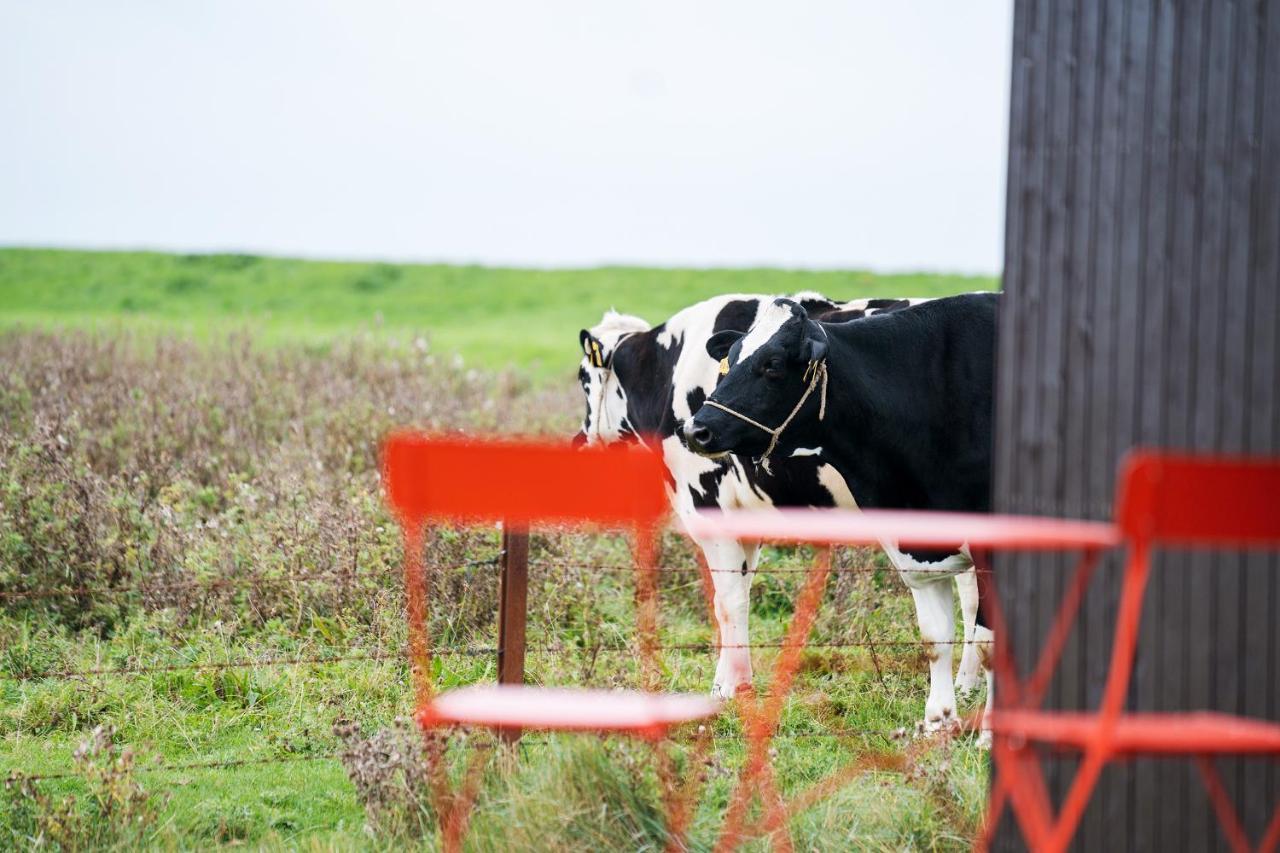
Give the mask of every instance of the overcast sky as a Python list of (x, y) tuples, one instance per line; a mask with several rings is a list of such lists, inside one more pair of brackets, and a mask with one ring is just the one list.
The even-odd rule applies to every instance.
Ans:
[(312, 256), (547, 265), (754, 265), (997, 272), (1001, 264), (1011, 15), (1010, 0), (876, 2), (475, 2), (237, 2), (0, 0), (0, 243), (240, 251)]

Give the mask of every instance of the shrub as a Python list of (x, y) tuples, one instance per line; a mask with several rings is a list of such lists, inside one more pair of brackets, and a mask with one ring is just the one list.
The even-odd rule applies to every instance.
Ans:
[(0, 821), (0, 832), (7, 832), (10, 843), (16, 849), (47, 846), (64, 851), (136, 847), (146, 843), (153, 833), (158, 813), (158, 803), (134, 778), (134, 753), (113, 743), (114, 729), (108, 726), (97, 726), (88, 741), (83, 742), (73, 755), (77, 772), (86, 779), (87, 787), (83, 794), (56, 798), (43, 792), (35, 781), (16, 775), (9, 777), (5, 784), (5, 820)]

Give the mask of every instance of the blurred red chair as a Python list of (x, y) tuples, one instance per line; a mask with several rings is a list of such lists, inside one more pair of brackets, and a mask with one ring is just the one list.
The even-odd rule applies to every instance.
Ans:
[[(400, 434), (390, 438), (383, 447), (383, 477), (387, 497), (399, 520), (405, 543), (405, 584), (409, 625), (409, 652), (415, 682), (418, 723), (425, 728), (455, 725), (485, 727), (507, 732), (525, 729), (629, 734), (658, 742), (676, 725), (707, 718), (717, 713), (718, 704), (706, 696), (656, 693), (661, 678), (657, 658), (657, 589), (654, 553), (659, 526), (668, 512), (662, 457), (640, 447), (619, 445), (574, 449), (567, 444)], [(636, 585), (639, 649), (645, 691), (609, 691), (503, 685), (471, 687), (436, 695), (431, 676), (425, 577), (421, 558), (429, 523), (490, 523), (496, 521), (522, 528), (540, 522), (623, 528), (633, 536), (638, 573)], [(474, 759), (459, 794), (449, 794), (438, 746), (436, 796), (445, 849), (458, 849), (465, 834), (482, 764)], [(664, 779), (669, 845), (680, 846), (689, 815), (682, 798), (673, 795), (674, 780)]]
[[(1152, 550), (1157, 548), (1280, 549), (1280, 461), (1141, 452), (1130, 455), (1121, 473), (1116, 523), (1128, 550), (1108, 676), (1097, 712), (1054, 712), (1035, 709), (1053, 666), (1037, 666), (1038, 690), (1024, 691), (1003, 640), (1003, 618), (997, 618), (997, 675), (1002, 691), (1011, 686), (1010, 699), (991, 715), (997, 776), (993, 789), (986, 831), (992, 831), (1004, 802), (1009, 802), (1028, 845), (1034, 850), (1063, 851), (1071, 841), (1105, 764), (1140, 755), (1195, 757), (1216, 815), (1233, 850), (1249, 850), (1249, 840), (1212, 761), (1216, 755), (1280, 756), (1280, 723), (1213, 712), (1124, 713), (1123, 708), (1132, 672)], [(1034, 747), (1035, 743), (1083, 753), (1081, 763), (1059, 811), (1055, 816)], [(1088, 578), (1087, 572), (1063, 605), (1046, 650), (1055, 662)], [(1280, 803), (1258, 844), (1260, 850), (1274, 850), (1280, 841)]]

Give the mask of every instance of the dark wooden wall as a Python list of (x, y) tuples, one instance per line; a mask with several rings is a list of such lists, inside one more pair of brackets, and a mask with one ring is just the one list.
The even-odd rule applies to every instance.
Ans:
[[(1015, 0), (1004, 288), (998, 385), (995, 507), (1003, 511), (1109, 519), (1117, 461), (1133, 445), (1280, 454), (1280, 2), (1126, 2)], [(1210, 708), (1280, 719), (1280, 562), (1272, 555), (1161, 555), (1148, 596), (1130, 708), (1154, 710)], [(1180, 760), (1112, 766), (1094, 796), (1077, 840), (1081, 850), (1198, 850), (1224, 847), (1193, 767)], [(1105, 676), (1118, 578), (1114, 560), (1097, 579), (1047, 705), (1067, 709), (1096, 707)], [(1037, 651), (1063, 587), (1065, 559), (1008, 558), (997, 564), (1002, 598), (1013, 622), (1010, 635), (1025, 667)], [(1255, 841), (1280, 792), (1280, 773), (1273, 762), (1232, 762), (1220, 765)], [(1061, 797), (1075, 761), (1054, 759), (1053, 790)], [(1006, 819), (997, 846), (1022, 846)]]

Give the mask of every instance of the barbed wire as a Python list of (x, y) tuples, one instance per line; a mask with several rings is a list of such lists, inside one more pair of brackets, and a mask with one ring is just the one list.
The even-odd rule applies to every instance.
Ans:
[[(259, 765), (325, 760), (339, 760), (341, 753), (332, 751), (327, 753), (278, 756), (257, 758), (199, 761), (136, 766), (129, 769), (130, 773), (150, 773), (157, 772), (232, 768)], [(36, 774), (27, 774), (17, 770), (12, 770), (7, 778), (10, 783), (23, 780), (35, 782), (73, 778), (84, 778), (91, 775), (83, 771), (71, 771)]]
[[(318, 752), (301, 752), (287, 755), (232, 759), (146, 764), (130, 767), (130, 773), (150, 773), (215, 769), (233, 769), (242, 767), (329, 760), (341, 761), (343, 750), (327, 750)], [(779, 731), (771, 734), (770, 739), (776, 741), (793, 741), (816, 740), (843, 741), (878, 737), (898, 742), (919, 734), (914, 727), (904, 726), (895, 728), (865, 728), (815, 732), (791, 731)], [(14, 768), (6, 777), (10, 783), (21, 781), (37, 782), (89, 777), (89, 772), (72, 770), (49, 773), (29, 774)], [(710, 737), (713, 742), (749, 742), (750, 736), (740, 732), (711, 732)], [(513, 745), (542, 747), (554, 744), (558, 741), (549, 737), (524, 735)], [(496, 745), (489, 742), (479, 742), (469, 739), (454, 742), (456, 747), (491, 749)], [(670, 737), (673, 742), (691, 744), (696, 738), (690, 734)], [(569, 733), (561, 737), (573, 737), (578, 733)]]
[[(24, 672), (0, 672), (0, 680), (23, 681), (54, 680), (74, 680), (106, 675), (136, 675), (166, 672), (302, 666), (317, 666), (348, 662), (408, 661), (407, 650), (350, 654), (258, 658), (224, 661), (142, 664)], [(983, 641), (967, 640), (932, 641), (888, 639), (865, 639), (853, 641), (803, 643), (800, 648), (807, 650), (836, 650), (949, 646), (979, 645)], [(525, 654), (549, 654), (556, 655), (612, 653), (638, 654), (642, 649), (634, 642), (582, 646), (564, 645), (524, 646)], [(789, 648), (786, 642), (768, 642), (737, 644), (716, 644), (708, 641), (699, 642), (658, 644), (653, 651), (711, 653), (722, 649), (777, 650)], [(502, 648), (485, 646), (440, 646), (427, 650), (431, 655), (477, 657), (502, 653)]]
[[(539, 560), (529, 562), (530, 568), (566, 568), (588, 571), (630, 573), (636, 572), (638, 567), (631, 565), (586, 563), (570, 561), (559, 561)], [(926, 568), (906, 568), (866, 566), (852, 566), (842, 567), (833, 565), (829, 570), (829, 574), (874, 574), (895, 573), (941, 575), (938, 570)], [(806, 575), (813, 569), (797, 567), (793, 568), (779, 567), (777, 568), (759, 568), (750, 573), (754, 575)], [(658, 573), (667, 574), (700, 574), (703, 570), (700, 566), (657, 566)], [(716, 569), (706, 568), (709, 573), (740, 575), (744, 574), (741, 568)], [(973, 571), (985, 574), (990, 573), (991, 569), (980, 569), (975, 566)]]
[[(53, 679), (64, 680), (80, 679), (100, 675), (129, 675), (190, 670), (194, 671), (244, 668), (321, 665), (346, 662), (374, 662), (394, 660), (408, 660), (407, 653), (402, 650), (394, 652), (378, 652), (338, 655), (320, 655), (278, 658), (250, 659), (227, 661), (172, 663), (149, 665), (128, 665), (27, 673), (11, 673), (0, 675), (0, 679), (21, 681)], [(479, 647), (443, 647), (431, 651), (438, 656), (497, 654), (497, 648)]]
[[(126, 585), (92, 586), (21, 590), (0, 590), (0, 600), (10, 601), (73, 597), (126, 597), (132, 595), (150, 595), (183, 590), (212, 592), (233, 589), (255, 590), (263, 588), (332, 580), (349, 582), (366, 581), (400, 581), (398, 574), (391, 572), (377, 572), (340, 569), (303, 572), (248, 578), (233, 577), (149, 582)], [(541, 559), (529, 563), (529, 569), (567, 569), (605, 573), (634, 574), (638, 569), (633, 565), (576, 562)], [(905, 568), (865, 566), (837, 567), (830, 568), (830, 574), (860, 574), (871, 575), (888, 573), (911, 574), (915, 573), (937, 575), (938, 571), (926, 568)], [(455, 564), (431, 566), (433, 571), (451, 571), (500, 564), (501, 554)], [(756, 576), (806, 575), (811, 568), (757, 568), (752, 574)], [(701, 574), (704, 570), (698, 566), (675, 565), (655, 567), (660, 574)], [(741, 568), (725, 569), (706, 568), (710, 574), (743, 575)], [(975, 572), (990, 573), (988, 569), (974, 568)]]
[[(88, 586), (8, 591), (0, 590), (0, 600), (12, 600), (86, 596), (100, 597), (154, 594), (167, 591), (188, 590), (216, 591), (224, 589), (239, 589), (254, 590), (265, 587), (299, 584), (333, 579), (346, 581), (391, 580), (400, 581), (399, 575), (391, 572), (374, 572), (348, 569), (316, 570), (255, 577), (227, 577), (204, 580), (197, 579), (149, 582), (128, 585)], [(497, 565), (501, 555), (436, 567), (442, 571), (456, 570), (486, 565)]]

